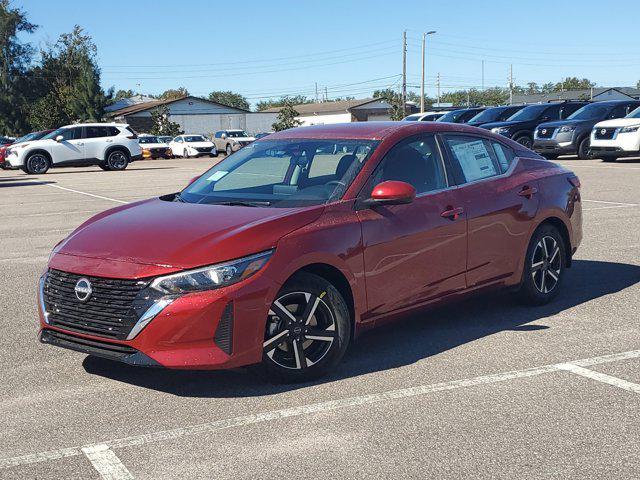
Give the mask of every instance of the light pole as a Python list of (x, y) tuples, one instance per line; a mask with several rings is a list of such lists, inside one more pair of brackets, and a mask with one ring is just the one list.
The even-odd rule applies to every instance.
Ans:
[(421, 97), (420, 108), (422, 114), (425, 109), (425, 65), (426, 43), (426, 39), (427, 35), (431, 35), (436, 33), (436, 31), (431, 31), (423, 33), (422, 44), (422, 66), (421, 89)]

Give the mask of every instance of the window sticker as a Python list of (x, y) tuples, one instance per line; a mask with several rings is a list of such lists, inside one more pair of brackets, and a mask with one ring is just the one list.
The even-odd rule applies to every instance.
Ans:
[(485, 144), (481, 139), (473, 142), (467, 142), (456, 144), (451, 147), (463, 170), (467, 181), (472, 181), (489, 177), (497, 174), (496, 170)]
[(217, 181), (221, 179), (226, 175), (228, 174), (228, 171), (218, 171), (214, 173), (205, 180), (212, 182), (213, 182)]

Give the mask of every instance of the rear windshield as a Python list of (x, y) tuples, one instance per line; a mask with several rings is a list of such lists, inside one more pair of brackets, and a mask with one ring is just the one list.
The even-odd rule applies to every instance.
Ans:
[(158, 143), (158, 139), (159, 138), (150, 136), (148, 137), (139, 137), (139, 143), (141, 144)]
[(367, 140), (317, 140), (313, 139), (279, 140), (265, 140), (252, 143), (220, 162), (180, 193), (176, 200), (191, 203), (233, 205), (243, 204), (254, 207), (284, 207), (317, 205), (341, 197), (373, 151), (378, 142)]

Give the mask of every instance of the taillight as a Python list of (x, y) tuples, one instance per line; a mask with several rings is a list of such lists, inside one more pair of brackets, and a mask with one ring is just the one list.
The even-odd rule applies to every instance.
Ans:
[(134, 135), (130, 135), (125, 138), (129, 139), (138, 139), (138, 135), (136, 134), (132, 134)]
[(576, 176), (570, 176), (572, 177), (568, 177), (568, 181), (575, 187), (580, 189), (581, 185), (579, 178)]

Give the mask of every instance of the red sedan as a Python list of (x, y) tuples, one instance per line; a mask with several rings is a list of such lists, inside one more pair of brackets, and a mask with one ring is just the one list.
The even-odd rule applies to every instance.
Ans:
[(40, 341), (137, 365), (192, 369), (219, 369), (259, 363), (268, 377), (282, 381), (302, 381), (317, 377), (336, 367), (350, 343), (366, 330), (406, 314), (490, 288), (511, 288), (528, 304), (541, 305), (555, 298), (583, 234), (579, 180), (573, 173), (506, 138), (472, 127), (442, 123), (393, 123), (374, 122), (299, 128), (269, 135), (231, 155), (177, 193), (118, 207), (91, 218), (56, 246), (40, 283)]

